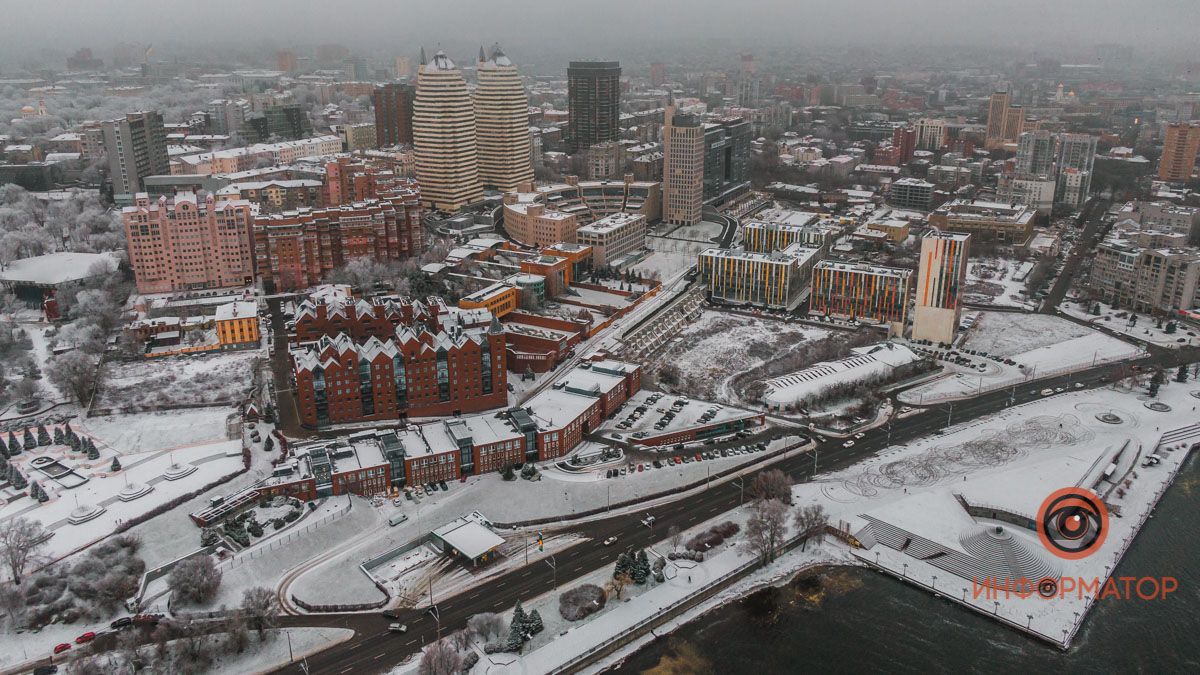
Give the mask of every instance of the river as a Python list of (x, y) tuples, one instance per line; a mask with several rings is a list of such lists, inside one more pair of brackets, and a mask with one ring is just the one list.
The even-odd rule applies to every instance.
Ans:
[(809, 573), (783, 586), (765, 589), (714, 611), (645, 647), (610, 672), (623, 673), (820, 673), (1036, 672), (1074, 673), (1119, 672), (1200, 672), (1200, 554), (1195, 517), (1200, 501), (1200, 460), (1193, 454), (1118, 567), (1115, 576), (1175, 576), (1180, 589), (1163, 601), (1101, 601), (1093, 608), (1068, 652), (1040, 642), (893, 578), (862, 568), (827, 568)]

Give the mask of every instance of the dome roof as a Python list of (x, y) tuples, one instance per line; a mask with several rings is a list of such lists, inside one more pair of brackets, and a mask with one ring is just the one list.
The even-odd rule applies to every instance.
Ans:
[(1047, 559), (1038, 548), (1017, 536), (1001, 525), (988, 525), (962, 534), (960, 540), (963, 550), (974, 557), (983, 561), (989, 575), (999, 578), (1037, 580), (1057, 577), (1059, 573), (1055, 565)]

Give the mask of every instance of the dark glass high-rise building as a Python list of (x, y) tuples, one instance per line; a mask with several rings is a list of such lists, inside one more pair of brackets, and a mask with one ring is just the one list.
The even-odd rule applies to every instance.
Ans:
[(751, 151), (751, 124), (741, 117), (725, 117), (705, 125), (704, 146), (704, 203), (712, 205), (720, 205), (730, 198), (746, 191), (749, 187), (749, 162)]
[(400, 144), (413, 144), (412, 125), (414, 89), (411, 85), (402, 83), (389, 83), (375, 88), (373, 100), (377, 138), (380, 147), (387, 147)]
[(155, 111), (140, 111), (127, 114), (124, 118), (103, 122), (101, 126), (114, 194), (130, 196), (143, 190), (142, 180), (147, 176), (171, 174), (162, 114)]
[(612, 61), (599, 62), (571, 61), (568, 68), (569, 125), (568, 146), (573, 153), (599, 143), (617, 140), (619, 135), (620, 89), (620, 62)]

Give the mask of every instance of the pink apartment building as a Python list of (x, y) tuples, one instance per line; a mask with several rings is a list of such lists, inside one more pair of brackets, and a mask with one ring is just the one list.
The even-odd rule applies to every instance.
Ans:
[(152, 201), (146, 193), (137, 193), (133, 206), (123, 208), (122, 217), (125, 227), (130, 264), (134, 272), (138, 292), (143, 294), (241, 286), (254, 283), (252, 230), (257, 205), (245, 200), (215, 201), (212, 194), (179, 193), (172, 198), (164, 196)]

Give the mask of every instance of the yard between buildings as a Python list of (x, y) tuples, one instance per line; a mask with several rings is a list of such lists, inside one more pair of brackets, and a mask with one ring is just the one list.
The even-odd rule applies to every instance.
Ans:
[(221, 352), (204, 355), (162, 357), (132, 361), (110, 361), (106, 363), (96, 408), (131, 411), (173, 406), (205, 405), (221, 403), (234, 404), (244, 399), (253, 383), (255, 372), (264, 356), (260, 349), (234, 352)]

